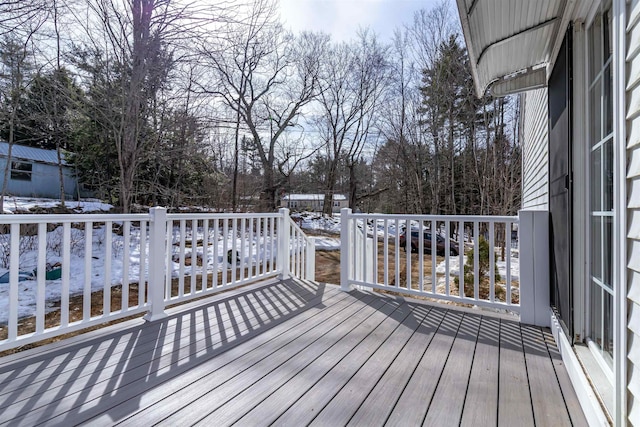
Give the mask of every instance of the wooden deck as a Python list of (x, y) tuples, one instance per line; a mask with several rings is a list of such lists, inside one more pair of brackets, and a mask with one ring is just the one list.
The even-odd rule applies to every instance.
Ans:
[(272, 425), (298, 426), (307, 425), (422, 425), (437, 426), (461, 425), (550, 426), (587, 425), (549, 331), (496, 316), (359, 291), (343, 293), (336, 286), (288, 281), (276, 281), (224, 294), (213, 299), (170, 310), (168, 319), (149, 324), (136, 320), (0, 359), (0, 425), (8, 425), (166, 425), (251, 426)]

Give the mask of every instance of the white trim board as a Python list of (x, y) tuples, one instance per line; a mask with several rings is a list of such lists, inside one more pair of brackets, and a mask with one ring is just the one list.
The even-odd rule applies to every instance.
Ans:
[(585, 416), (590, 426), (610, 426), (611, 424), (600, 403), (581, 365), (556, 317), (552, 311), (550, 311), (551, 323), (551, 330), (557, 346)]

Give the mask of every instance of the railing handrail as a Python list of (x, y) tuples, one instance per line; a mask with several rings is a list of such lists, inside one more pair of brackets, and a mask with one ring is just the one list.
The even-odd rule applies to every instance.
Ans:
[(453, 221), (472, 222), (478, 220), (482, 222), (508, 222), (517, 223), (519, 216), (501, 216), (479, 215), (457, 215), (409, 214), (387, 214), (365, 213), (351, 213), (349, 217), (360, 219), (388, 219), (390, 218), (402, 220), (448, 221)]
[(167, 213), (167, 220), (178, 220), (185, 219), (189, 220), (194, 219), (198, 220), (207, 219), (239, 219), (246, 218), (244, 219), (255, 218), (277, 218), (282, 215), (278, 212), (273, 213), (192, 213)]
[(148, 221), (150, 217), (149, 213), (131, 214), (89, 214), (80, 213), (76, 214), (4, 214), (0, 215), (0, 224), (24, 224), (47, 223), (70, 223), (101, 222), (112, 221), (110, 222), (127, 221)]

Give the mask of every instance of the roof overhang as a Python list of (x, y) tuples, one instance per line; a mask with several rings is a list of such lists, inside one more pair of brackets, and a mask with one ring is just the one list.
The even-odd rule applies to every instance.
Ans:
[(482, 96), (490, 86), (493, 96), (503, 96), (545, 86), (553, 62), (566, 27), (568, 23), (568, 3), (572, 5), (574, 0), (546, 0), (524, 1), (502, 0), (456, 0), (469, 56), (477, 95)]

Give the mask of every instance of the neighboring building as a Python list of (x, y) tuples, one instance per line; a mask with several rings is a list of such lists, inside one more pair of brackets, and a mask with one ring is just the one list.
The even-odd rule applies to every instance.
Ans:
[[(8, 176), (7, 194), (17, 196), (55, 198), (60, 198), (60, 185), (58, 160), (56, 150), (47, 150), (14, 144), (12, 147), (10, 168)], [(78, 182), (72, 169), (63, 158), (62, 163), (64, 178), (64, 189), (66, 198), (76, 198), (78, 191)], [(0, 186), (2, 186), (8, 156), (9, 146), (8, 142), (0, 142)]]
[[(293, 211), (322, 211), (324, 206), (324, 194), (289, 194), (282, 197), (281, 206), (289, 209)], [(348, 207), (348, 201), (345, 195), (338, 194), (333, 194), (333, 201), (332, 212), (339, 212), (340, 209)]]
[(563, 358), (587, 418), (594, 424), (605, 424), (607, 415), (617, 425), (640, 425), (640, 2), (620, 0), (539, 0), (535, 1), (457, 0), (458, 7), (477, 92), (483, 94), (488, 87), (495, 96), (522, 93), (523, 208), (550, 212), (551, 322)]

